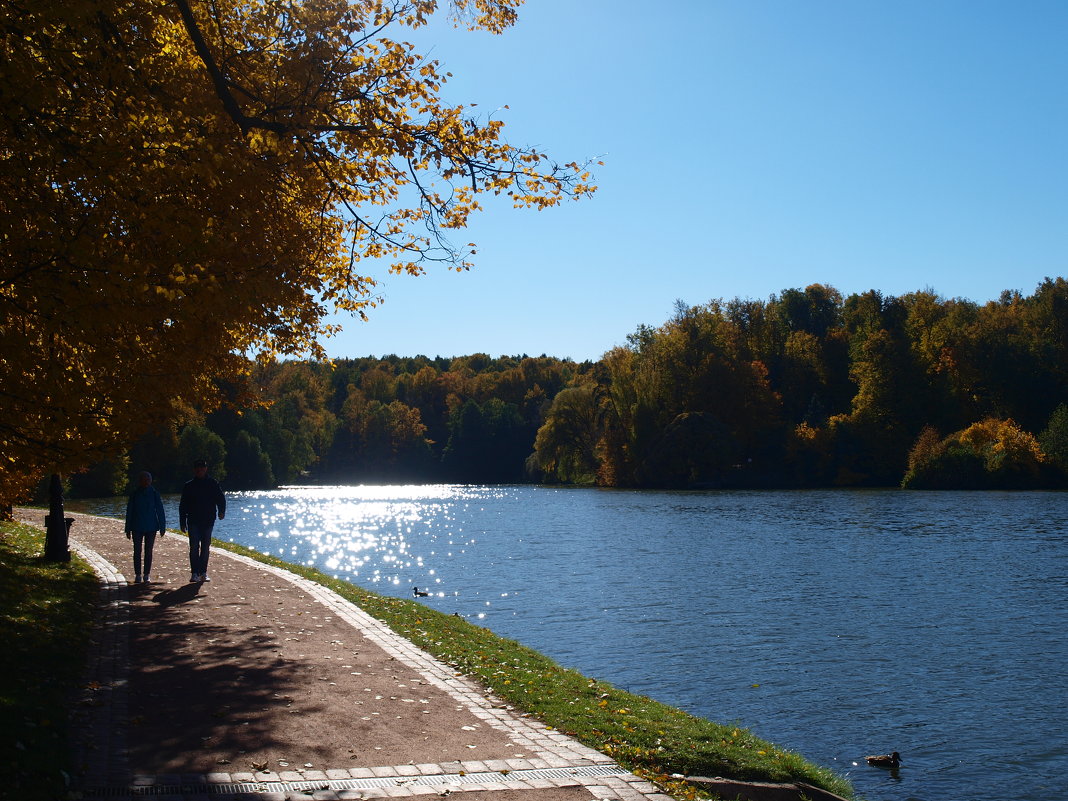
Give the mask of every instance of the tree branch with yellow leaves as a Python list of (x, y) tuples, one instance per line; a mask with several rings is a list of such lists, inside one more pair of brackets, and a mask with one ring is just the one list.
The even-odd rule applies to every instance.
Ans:
[(479, 122), (441, 99), (447, 76), (392, 32), (424, 26), (433, 14), (449, 13), (458, 23), (499, 34), (516, 20), (517, 0), (385, 0), (96, 0), (32, 4), (0, 0), (0, 32), (6, 60), (0, 75), (0, 356), (0, 504), (22, 497), (42, 473), (75, 470), (190, 409), (213, 407), (227, 398), (226, 384), (248, 371), (249, 356), (321, 355), (327, 315), (339, 308), (361, 315), (376, 304), (372, 264), (417, 273), (434, 261), (465, 269), (470, 252), (453, 249), (444, 234), (464, 228), (483, 194), (510, 196), (513, 205), (543, 208), (593, 193), (585, 165), (555, 163), (534, 149), (517, 148), (504, 141), (501, 121)]

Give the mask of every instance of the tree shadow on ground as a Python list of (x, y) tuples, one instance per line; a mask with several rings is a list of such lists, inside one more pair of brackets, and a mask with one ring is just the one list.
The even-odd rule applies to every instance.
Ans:
[(194, 584), (160, 592), (150, 598), (136, 590), (130, 594), (130, 654), (128, 739), (131, 765), (144, 773), (159, 774), (248, 771), (252, 764), (269, 761), (290, 743), (288, 722), (297, 714), (316, 715), (322, 706), (310, 701), (306, 688), (314, 679), (306, 663), (283, 659), (275, 636), (267, 624), (244, 603), (213, 605), (210, 623), (207, 618), (208, 605), (218, 602), (200, 595), (200, 586)]

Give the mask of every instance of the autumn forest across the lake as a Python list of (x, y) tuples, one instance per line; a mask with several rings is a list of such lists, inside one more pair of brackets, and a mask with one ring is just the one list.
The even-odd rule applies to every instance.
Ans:
[(89, 496), (122, 492), (131, 470), (151, 469), (164, 489), (178, 486), (193, 455), (208, 455), (230, 489), (264, 488), (280, 484), (377, 482), (578, 483), (620, 487), (830, 487), (902, 485), (917, 488), (1039, 488), (1065, 486), (1068, 477), (1068, 280), (1047, 278), (1030, 296), (1009, 290), (987, 303), (942, 298), (928, 289), (893, 298), (873, 291), (843, 297), (832, 287), (815, 284), (760, 300), (715, 301), (695, 307), (679, 302), (673, 316), (657, 327), (642, 326), (595, 363), (543, 356), (388, 357), (319, 361), (278, 361), (254, 367), (249, 386), (232, 388), (241, 404), (205, 415), (191, 412), (185, 420), (131, 443), (128, 455), (72, 477), (71, 494)]

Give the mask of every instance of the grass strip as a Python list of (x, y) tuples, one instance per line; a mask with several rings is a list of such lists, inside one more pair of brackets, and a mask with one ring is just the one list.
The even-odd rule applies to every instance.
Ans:
[(716, 723), (642, 696), (635, 695), (561, 666), (543, 654), (455, 616), (442, 613), (414, 601), (380, 595), (308, 567), (295, 565), (235, 543), (214, 541), (220, 547), (287, 570), (324, 585), (383, 622), (400, 635), (464, 675), (475, 678), (509, 706), (613, 758), (623, 767), (658, 783), (678, 799), (709, 797), (700, 787), (680, 780), (681, 775), (718, 776), (737, 780), (811, 784), (846, 797), (853, 797), (852, 785), (840, 775), (759, 738), (743, 727)]
[(69, 705), (84, 675), (85, 659), (99, 587), (98, 580), (88, 565), (74, 555), (69, 563), (44, 562), (44, 533), (39, 529), (18, 523), (0, 522), (0, 655), (0, 775), (9, 798), (52, 800), (66, 797), (69, 769)]

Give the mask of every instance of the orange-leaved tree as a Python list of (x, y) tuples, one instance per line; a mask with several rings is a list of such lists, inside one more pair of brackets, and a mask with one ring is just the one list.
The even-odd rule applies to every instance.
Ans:
[(20, 498), (42, 473), (76, 470), (192, 405), (210, 406), (223, 400), (219, 380), (245, 374), (249, 355), (322, 354), (316, 339), (328, 331), (327, 314), (339, 309), (361, 315), (375, 303), (374, 281), (357, 267), (363, 259), (384, 259), (392, 271), (419, 273), (429, 261), (465, 270), (472, 247), (452, 245), (446, 235), (465, 226), (483, 194), (506, 195), (518, 207), (543, 208), (593, 192), (585, 165), (556, 163), (536, 150), (515, 147), (504, 140), (501, 121), (477, 118), (441, 97), (447, 74), (401, 38), (440, 11), (469, 26), (499, 33), (514, 21), (519, 0), (424, 0), (6, 0), (0, 6), (4, 56), (0, 75), (0, 504)]

